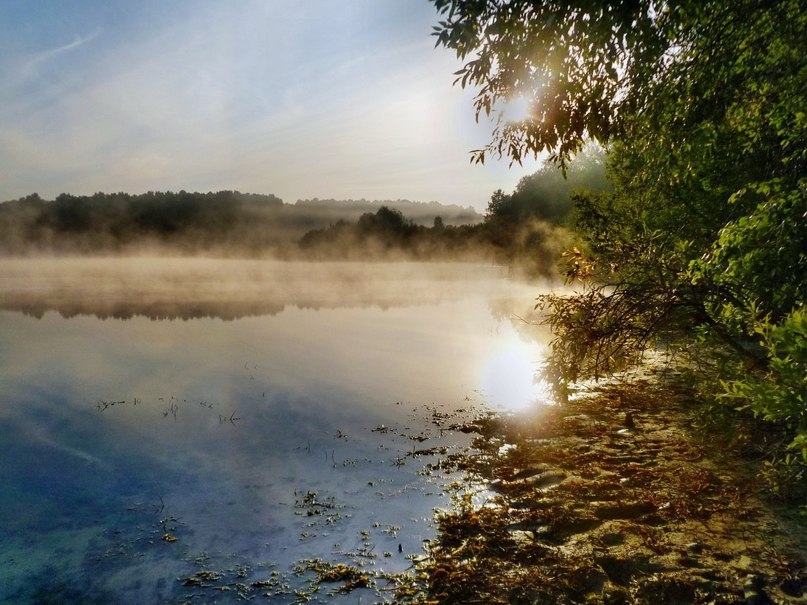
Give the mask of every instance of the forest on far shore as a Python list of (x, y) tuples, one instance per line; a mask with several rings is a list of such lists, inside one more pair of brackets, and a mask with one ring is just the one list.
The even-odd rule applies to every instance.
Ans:
[(606, 187), (603, 159), (595, 153), (566, 179), (549, 164), (531, 176), (524, 177), (513, 192), (494, 191), (484, 217), (470, 207), (408, 201), (326, 200), (301, 200), (289, 205), (276, 196), (228, 191), (200, 192), (97, 193), (87, 197), (63, 193), (50, 202), (35, 194), (0, 204), (0, 256), (59, 255), (117, 255), (150, 254), (322, 260), (447, 260), (495, 262), (511, 265), (530, 275), (553, 275), (568, 235), (566, 227), (573, 209), (573, 193), (579, 189), (600, 190)]

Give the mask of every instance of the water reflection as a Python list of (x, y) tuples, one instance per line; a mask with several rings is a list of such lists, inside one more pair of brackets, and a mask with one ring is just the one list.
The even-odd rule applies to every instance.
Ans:
[[(7, 602), (60, 599), (123, 603), (204, 601), (237, 602), (237, 594), (185, 586), (176, 579), (215, 569), (233, 586), (288, 573), (294, 561), (308, 557), (362, 562), (392, 571), (403, 571), (431, 533), (432, 509), (446, 503), (440, 474), (423, 472), (434, 451), (450, 451), (467, 443), (468, 435), (445, 429), (486, 405), (485, 367), (506, 371), (490, 361), (516, 348), (534, 363), (541, 349), (505, 309), (531, 306), (535, 288), (509, 281), (496, 268), (460, 266), (295, 266), (264, 266), (225, 262), (211, 269), (196, 260), (132, 267), (128, 278), (118, 261), (74, 265), (37, 262), (27, 268), (2, 262), (2, 308), (0, 312), (0, 417), (5, 429), (0, 435), (0, 542), (4, 563), (0, 576), (0, 596)], [(176, 304), (172, 317), (212, 316), (182, 322), (149, 320), (149, 303)], [(240, 290), (260, 312), (223, 311)], [(126, 303), (128, 321), (99, 321), (106, 311)], [(338, 298), (322, 273), (339, 274), (345, 296)], [(13, 310), (20, 301), (40, 305), (34, 317)], [(272, 603), (295, 602), (293, 591), (275, 596)], [(263, 307), (262, 295), (276, 302)]]
[[(0, 309), (15, 310), (38, 318), (51, 309), (64, 317), (91, 315), (101, 318), (128, 319), (139, 316), (157, 319), (235, 318), (278, 314), (288, 307), (315, 309), (366, 307), (382, 308), (454, 300), (474, 294), (483, 279), (491, 297), (512, 296), (514, 284), (505, 280), (506, 273), (503, 268), (491, 265), (444, 263), (283, 262), (279, 261), (182, 258), (147, 258), (0, 259)], [(525, 300), (529, 301), (534, 293), (525, 291)]]
[(542, 351), (537, 357), (535, 342), (531, 345), (521, 339), (497, 344), (484, 364), (481, 377), (484, 397), (494, 406), (512, 411), (520, 410), (547, 402), (550, 398), (550, 388), (546, 381), (540, 379), (540, 361), (543, 357)]

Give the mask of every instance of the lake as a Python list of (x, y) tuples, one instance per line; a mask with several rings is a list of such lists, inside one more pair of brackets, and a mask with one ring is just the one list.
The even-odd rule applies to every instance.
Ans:
[[(468, 446), (473, 436), (457, 429), (484, 411), (542, 404), (547, 396), (533, 375), (544, 354), (546, 331), (534, 325), (533, 304), (542, 287), (509, 277), (505, 269), (490, 265), (413, 263), (308, 263), (265, 261), (136, 258), (120, 259), (0, 260), (0, 451), (3, 463), (0, 472), (0, 594), (5, 602), (164, 603), (193, 602), (372, 602), (389, 599), (381, 574), (405, 572), (434, 533), (434, 509), (450, 505), (448, 485), (463, 478), (442, 473), (434, 463)], [(375, 590), (340, 594), (310, 584), (320, 560), (359, 566), (374, 573)]]

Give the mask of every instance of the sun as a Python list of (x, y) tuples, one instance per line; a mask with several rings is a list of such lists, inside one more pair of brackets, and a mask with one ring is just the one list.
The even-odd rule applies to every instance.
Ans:
[(544, 381), (537, 379), (537, 364), (542, 356), (536, 348), (519, 341), (501, 346), (487, 359), (482, 370), (481, 380), (483, 394), (493, 406), (510, 410), (524, 409), (533, 405), (545, 403), (550, 400), (549, 387)]
[(506, 101), (501, 109), (501, 116), (505, 122), (520, 122), (529, 119), (531, 115), (530, 106), (530, 102), (528, 98), (524, 96), (518, 96)]

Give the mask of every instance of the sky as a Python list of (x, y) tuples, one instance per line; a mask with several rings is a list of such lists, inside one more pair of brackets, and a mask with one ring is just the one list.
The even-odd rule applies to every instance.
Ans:
[(493, 125), (484, 119), (476, 124), (472, 104), (473, 92), (453, 85), (454, 73), (461, 65), (451, 50), (435, 48), (432, 27), (440, 18), (428, 0), (137, 0), (4, 0), (0, 5), (0, 202), (36, 192), (48, 200), (63, 192), (86, 196), (97, 191), (139, 193), (151, 190), (217, 191), (227, 189), (276, 195), (288, 203), (313, 198), (433, 201), (485, 209), (494, 189), (512, 190), (520, 178), (539, 169), (537, 160), (510, 167), (508, 160), (487, 159), (484, 166), (470, 163), (470, 150), (486, 145)]

